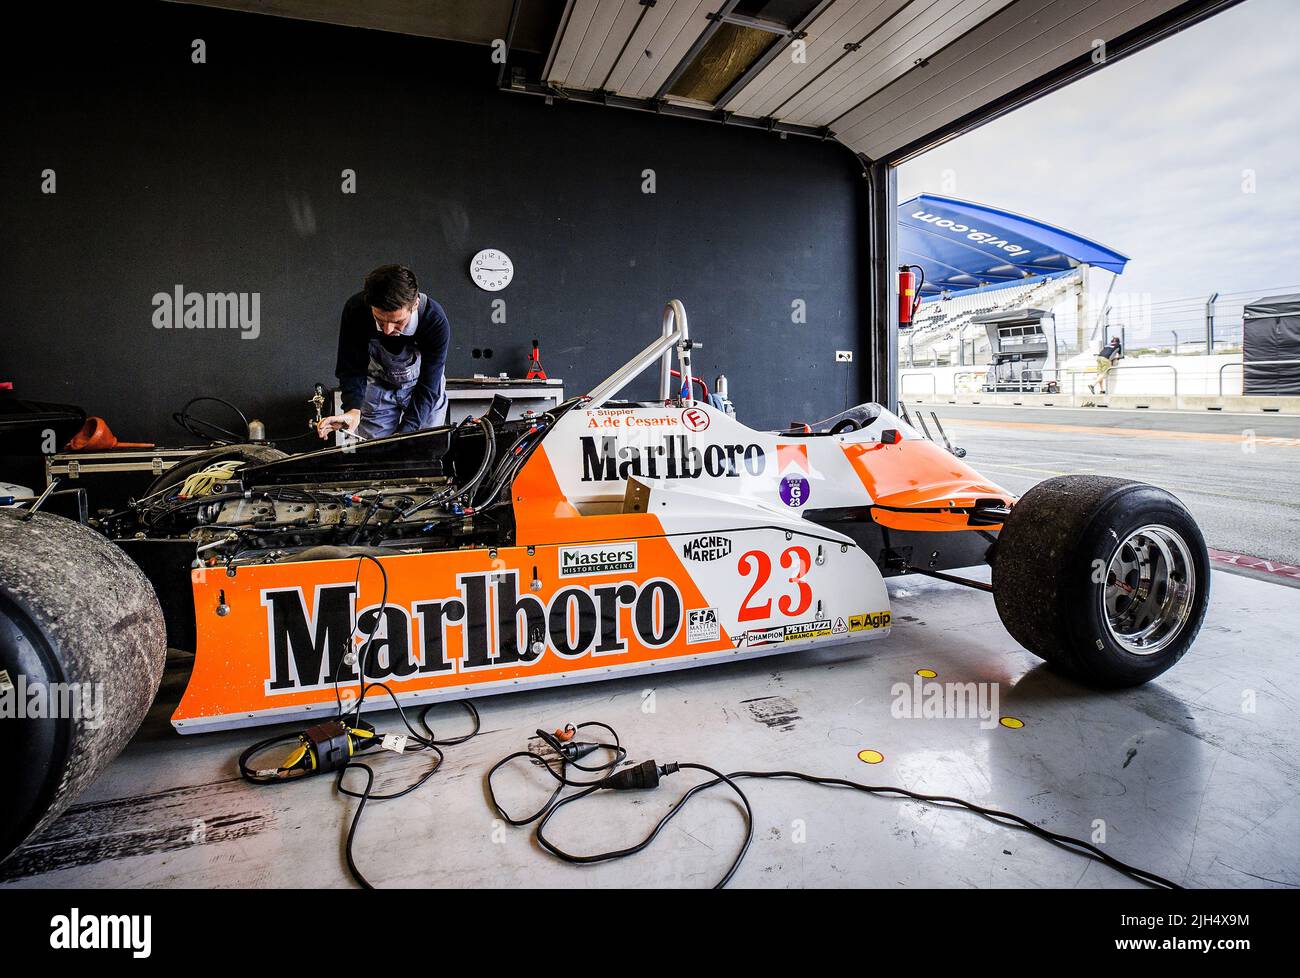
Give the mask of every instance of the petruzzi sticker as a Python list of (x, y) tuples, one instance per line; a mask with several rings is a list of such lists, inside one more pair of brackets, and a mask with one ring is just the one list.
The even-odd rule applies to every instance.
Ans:
[(817, 620), (786, 625), (784, 629), (784, 640), (788, 642), (806, 639), (827, 637), (833, 634), (833, 623), (828, 619)]

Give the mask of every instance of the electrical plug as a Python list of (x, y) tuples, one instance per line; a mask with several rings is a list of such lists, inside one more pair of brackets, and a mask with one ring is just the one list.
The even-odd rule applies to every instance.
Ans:
[(609, 776), (600, 783), (600, 788), (615, 790), (640, 790), (656, 788), (662, 777), (679, 771), (679, 763), (659, 765), (653, 760), (647, 760), (637, 765), (623, 769)]

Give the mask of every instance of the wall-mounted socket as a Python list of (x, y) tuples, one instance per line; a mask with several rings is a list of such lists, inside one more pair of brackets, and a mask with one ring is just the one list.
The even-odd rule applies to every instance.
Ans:
[(853, 361), (853, 352), (849, 350), (837, 350), (835, 353), (835, 362), (840, 363), (848, 363)]

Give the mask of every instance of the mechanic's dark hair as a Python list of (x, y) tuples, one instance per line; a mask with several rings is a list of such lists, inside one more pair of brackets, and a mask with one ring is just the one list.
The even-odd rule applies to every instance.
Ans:
[(363, 287), (363, 295), (368, 306), (391, 312), (408, 308), (416, 301), (419, 293), (416, 276), (410, 268), (399, 264), (390, 264), (376, 268), (365, 276)]

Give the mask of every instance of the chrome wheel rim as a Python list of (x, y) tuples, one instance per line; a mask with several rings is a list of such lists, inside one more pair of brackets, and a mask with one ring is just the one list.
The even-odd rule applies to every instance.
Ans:
[(1133, 531), (1117, 547), (1108, 564), (1103, 597), (1108, 629), (1113, 640), (1125, 650), (1138, 655), (1153, 655), (1167, 648), (1179, 635), (1191, 616), (1197, 585), (1195, 568), (1188, 545), (1179, 533), (1167, 526), (1151, 524)]

